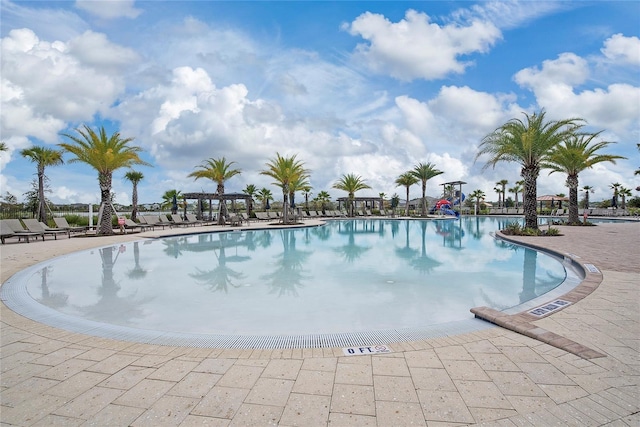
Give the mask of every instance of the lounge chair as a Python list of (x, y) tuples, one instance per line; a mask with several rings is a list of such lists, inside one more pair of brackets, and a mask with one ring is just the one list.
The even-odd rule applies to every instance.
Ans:
[(267, 213), (270, 219), (279, 219), (279, 216), (277, 212), (270, 211)]
[(125, 230), (138, 231), (144, 231), (150, 228), (153, 229), (153, 226), (152, 226), (148, 224), (139, 224), (128, 218), (125, 218), (125, 221), (124, 226)]
[(70, 238), (70, 231), (68, 230), (57, 229), (49, 228), (44, 224), (40, 222), (36, 219), (24, 219), (23, 222), (29, 231), (37, 233), (43, 233), (43, 235), (52, 235), (56, 241), (58, 235), (65, 234)]
[(70, 226), (65, 217), (54, 217), (54, 221), (56, 225), (59, 229), (68, 230), (72, 233), (75, 232), (82, 232), (86, 231), (89, 227), (79, 226)]
[(271, 219), (267, 213), (265, 212), (255, 212), (256, 218), (260, 221), (268, 221)]
[(175, 226), (184, 226), (186, 227), (192, 225), (196, 225), (189, 222), (183, 220), (181, 216), (178, 214), (171, 214), (171, 219)]
[(142, 217), (147, 224), (151, 226), (155, 229), (156, 226), (160, 227), (165, 228), (165, 226), (169, 226), (172, 224), (168, 224), (161, 221), (159, 216), (157, 215), (144, 215), (146, 216), (142, 216)]
[(186, 222), (187, 222), (194, 225), (206, 225), (207, 222), (202, 220), (198, 220), (195, 214), (186, 214)]
[(26, 230), (14, 232), (7, 222), (7, 220), (0, 220), (0, 240), (2, 244), (5, 244), (5, 239), (10, 238), (16, 238), (20, 241), (24, 238), (28, 244), (30, 237), (36, 237), (36, 241), (38, 236), (43, 236), (44, 241), (44, 235), (42, 234), (30, 232)]
[(248, 213), (242, 212), (244, 213), (240, 213), (240, 218), (241, 216), (242, 221), (247, 222), (245, 223), (249, 224), (251, 220), (251, 217), (249, 217)]

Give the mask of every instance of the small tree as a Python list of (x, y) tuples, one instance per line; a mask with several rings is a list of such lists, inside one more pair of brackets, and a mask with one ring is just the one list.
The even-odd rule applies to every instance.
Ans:
[(409, 216), (409, 195), (410, 187), (415, 184), (419, 182), (419, 179), (415, 175), (410, 172), (406, 172), (401, 175), (394, 181), (397, 186), (405, 186), (406, 190), (405, 216)]
[(332, 185), (332, 189), (333, 188), (345, 191), (348, 193), (349, 207), (349, 216), (354, 216), (354, 208), (355, 192), (365, 189), (370, 189), (371, 187), (365, 182), (363, 178), (357, 175), (351, 173), (344, 175), (337, 181)]
[(36, 216), (39, 221), (44, 222), (46, 221), (45, 194), (45, 167), (64, 164), (62, 151), (44, 147), (39, 147), (35, 146), (21, 151), (21, 155), (37, 165), (37, 207)]
[(138, 206), (138, 192), (137, 188), (138, 184), (145, 176), (140, 172), (131, 170), (125, 174), (125, 178), (132, 183), (132, 208), (131, 219), (135, 222), (137, 218)]

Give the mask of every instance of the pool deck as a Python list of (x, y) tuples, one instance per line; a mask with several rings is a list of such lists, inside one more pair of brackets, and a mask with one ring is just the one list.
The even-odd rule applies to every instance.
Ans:
[[(540, 339), (553, 334), (572, 351), (571, 342), (593, 352), (578, 354), (502, 327), (443, 338), (388, 344), (394, 352), (377, 355), (345, 356), (342, 348), (266, 349), (217, 349), (159, 346), (92, 337), (47, 326), (22, 317), (0, 303), (0, 424), (24, 426), (77, 425), (152, 426), (168, 425), (191, 426), (450, 426), (478, 424), (488, 426), (640, 426), (640, 222), (632, 223), (605, 223), (592, 227), (559, 227), (562, 237), (517, 237), (513, 240), (543, 247), (598, 269), (587, 275), (587, 288), (569, 306), (539, 320), (526, 319)], [(27, 243), (10, 240), (1, 247), (0, 282), (31, 265), (69, 252), (133, 240), (219, 229), (219, 227), (178, 228), (96, 238), (65, 238)], [(252, 222), (251, 228), (265, 225)]]

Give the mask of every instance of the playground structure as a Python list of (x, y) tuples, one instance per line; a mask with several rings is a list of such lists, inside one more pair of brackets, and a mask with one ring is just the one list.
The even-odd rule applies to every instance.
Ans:
[[(447, 215), (452, 215), (459, 219), (460, 214), (460, 210), (454, 210), (455, 206), (460, 206), (466, 197), (462, 190), (462, 185), (467, 183), (463, 181), (453, 181), (441, 184), (443, 187), (443, 196), (430, 211), (430, 213), (440, 212)], [(458, 190), (455, 190), (453, 196), (447, 194), (447, 189), (451, 186), (458, 186)]]

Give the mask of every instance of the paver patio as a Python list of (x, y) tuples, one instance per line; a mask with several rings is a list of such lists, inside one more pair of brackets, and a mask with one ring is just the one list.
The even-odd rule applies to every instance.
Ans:
[[(535, 326), (554, 333), (605, 355), (590, 360), (498, 326), (479, 332), (414, 342), (388, 343), (394, 351), (390, 354), (370, 356), (344, 356), (341, 348), (265, 349), (217, 349), (159, 346), (92, 337), (58, 329), (26, 319), (1, 304), (0, 421), (2, 425), (35, 426), (66, 425), (159, 426), (163, 425), (256, 426), (445, 426), (475, 424), (490, 426), (640, 426), (640, 222), (580, 227), (559, 227), (564, 236), (549, 238), (517, 237), (518, 241), (538, 245), (597, 267), (603, 275), (600, 285), (589, 295), (572, 305), (534, 322)], [(1, 283), (23, 268), (53, 257), (78, 250), (185, 231), (177, 229), (97, 238), (76, 238), (1, 245)]]

